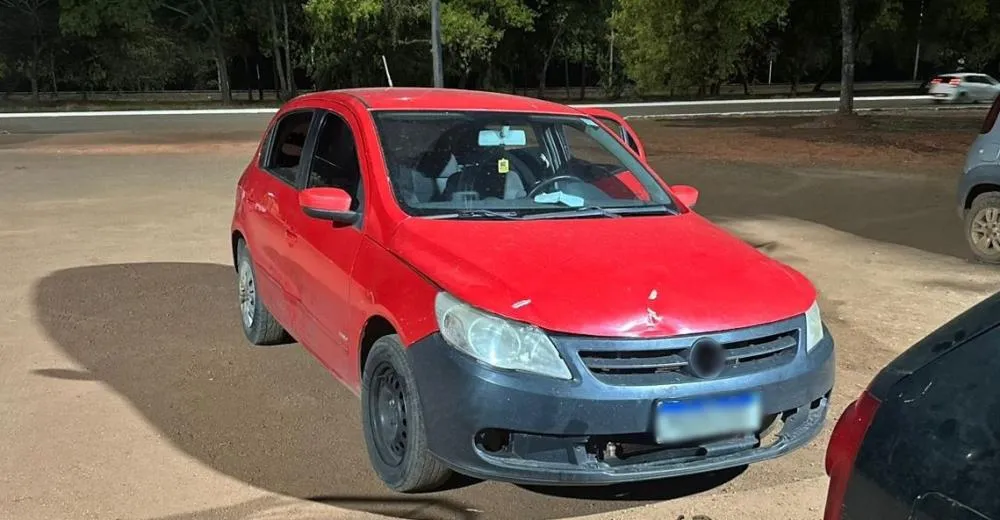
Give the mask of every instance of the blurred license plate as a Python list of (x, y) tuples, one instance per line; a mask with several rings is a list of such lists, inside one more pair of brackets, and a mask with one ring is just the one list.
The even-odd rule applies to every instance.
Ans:
[(654, 423), (654, 431), (657, 442), (661, 444), (675, 443), (728, 435), (753, 432), (761, 427), (762, 417), (760, 394), (750, 393), (718, 397), (677, 401), (658, 401), (655, 408)]

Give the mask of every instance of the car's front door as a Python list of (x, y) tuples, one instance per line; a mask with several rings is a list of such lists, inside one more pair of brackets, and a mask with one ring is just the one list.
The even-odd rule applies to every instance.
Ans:
[(363, 146), (356, 138), (358, 126), (348, 111), (319, 110), (316, 139), (307, 147), (305, 188), (332, 187), (343, 189), (352, 197), (352, 210), (360, 213), (361, 217), (353, 224), (345, 225), (311, 217), (299, 210), (293, 220), (293, 226), (298, 237), (292, 251), (298, 266), (293, 274), (305, 313), (302, 318), (310, 323), (303, 328), (301, 341), (331, 370), (343, 378), (351, 373), (348, 364), (350, 347), (358, 343), (357, 332), (349, 328), (351, 276), (354, 261), (363, 239), (364, 209), (364, 196), (362, 166), (358, 152)]
[(258, 291), (271, 312), (294, 336), (299, 320), (297, 311), (299, 295), (292, 276), (295, 268), (289, 249), (294, 245), (294, 234), (290, 228), (299, 210), (297, 184), (303, 164), (302, 159), (303, 150), (313, 118), (313, 110), (292, 111), (282, 116), (273, 127), (260, 163), (251, 169), (252, 179), (245, 183), (248, 208), (245, 231), (249, 248), (256, 267)]
[(644, 146), (635, 131), (623, 117), (609, 110), (598, 108), (586, 108), (580, 110), (594, 118), (607, 127), (620, 138), (644, 160), (647, 159)]

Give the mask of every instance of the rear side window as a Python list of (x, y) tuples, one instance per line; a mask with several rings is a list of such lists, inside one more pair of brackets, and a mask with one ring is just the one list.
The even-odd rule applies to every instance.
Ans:
[(989, 133), (993, 128), (1000, 113), (1000, 95), (994, 99), (994, 100), (990, 109), (983, 123), (980, 133), (983, 134)]
[(264, 169), (286, 182), (294, 185), (299, 171), (306, 139), (313, 117), (313, 111), (293, 112), (283, 117), (277, 124), (271, 137), (269, 150), (265, 157)]

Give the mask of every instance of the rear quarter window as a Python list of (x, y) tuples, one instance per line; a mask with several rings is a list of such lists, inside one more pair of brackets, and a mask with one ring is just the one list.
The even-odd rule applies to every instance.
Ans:
[(262, 168), (284, 181), (294, 185), (299, 171), (306, 140), (314, 114), (310, 109), (310, 111), (294, 112), (285, 115), (274, 126), (268, 142), (268, 148), (263, 160)]

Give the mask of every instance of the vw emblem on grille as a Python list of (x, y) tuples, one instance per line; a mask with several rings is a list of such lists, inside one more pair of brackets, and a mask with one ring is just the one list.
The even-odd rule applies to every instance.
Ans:
[(691, 373), (698, 377), (708, 379), (716, 377), (721, 374), (726, 365), (725, 352), (721, 345), (716, 341), (710, 338), (701, 338), (694, 342), (688, 353), (688, 368)]

